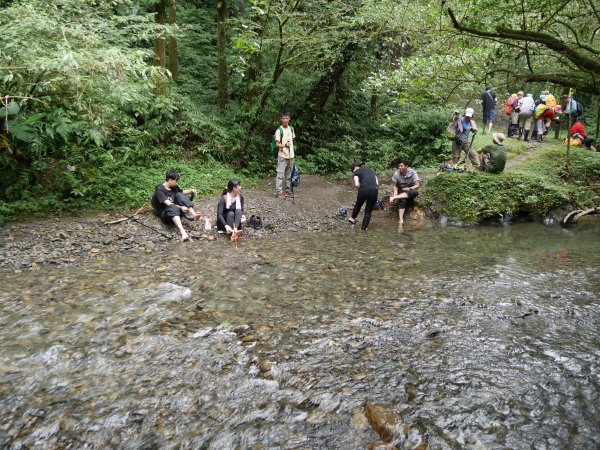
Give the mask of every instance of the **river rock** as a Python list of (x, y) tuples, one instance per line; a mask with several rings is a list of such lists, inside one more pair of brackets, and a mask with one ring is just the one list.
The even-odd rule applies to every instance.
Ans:
[(267, 360), (264, 360), (260, 363), (259, 367), (261, 372), (267, 372), (271, 370), (272, 366), (272, 362), (271, 362)]
[(387, 442), (391, 440), (400, 424), (399, 418), (392, 412), (388, 410), (385, 406), (381, 405), (370, 404), (368, 403), (365, 407), (365, 415), (368, 421), (371, 426), (383, 440)]

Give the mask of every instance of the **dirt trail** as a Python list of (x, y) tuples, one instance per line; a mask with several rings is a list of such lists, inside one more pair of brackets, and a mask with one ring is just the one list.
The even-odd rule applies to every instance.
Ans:
[(518, 167), (521, 163), (527, 160), (533, 153), (545, 144), (531, 141), (527, 143), (527, 147), (526, 151), (512, 159), (508, 159), (506, 163), (505, 169), (510, 169)]

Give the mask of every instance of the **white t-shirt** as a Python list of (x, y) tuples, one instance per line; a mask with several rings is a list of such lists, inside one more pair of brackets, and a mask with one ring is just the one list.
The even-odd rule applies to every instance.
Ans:
[[(281, 127), (277, 129), (275, 133), (275, 140), (280, 142), (285, 147), (279, 149), (278, 156), (288, 159), (295, 158), (293, 139), (295, 138), (295, 134), (290, 126), (286, 127)], [(283, 130), (283, 135), (281, 137), (280, 128)], [(285, 145), (289, 142), (289, 150)]]

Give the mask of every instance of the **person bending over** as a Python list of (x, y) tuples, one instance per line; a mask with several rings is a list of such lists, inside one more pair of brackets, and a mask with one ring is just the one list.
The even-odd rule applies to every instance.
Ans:
[[(239, 180), (235, 179), (231, 179), (228, 183), (227, 187), (223, 192), (219, 200), (217, 207), (217, 228), (219, 232), (231, 234), (232, 239), (237, 238), (237, 234), (241, 233), (242, 223), (242, 219), (244, 208), (244, 198), (241, 192), (241, 184)], [(236, 235), (233, 234), (235, 229)]]
[(403, 157), (398, 164), (398, 170), (392, 175), (392, 186), (393, 194), (390, 198), (390, 202), (394, 202), (395, 200), (399, 200), (398, 204), (399, 210), (399, 224), (403, 224), (403, 219), (406, 208), (414, 202), (414, 198), (418, 195), (418, 191), (420, 184), (420, 180), (415, 170), (409, 167), (409, 160)]
[(353, 174), (354, 187), (358, 189), (357, 199), (350, 218), (348, 219), (350, 223), (355, 224), (358, 214), (366, 200), (365, 212), (361, 227), (362, 230), (366, 230), (370, 222), (373, 209), (377, 201), (379, 182), (373, 170), (362, 165), (365, 163), (355, 163), (350, 167)]
[(173, 170), (166, 171), (165, 182), (156, 186), (155, 193), (151, 201), (153, 207), (159, 216), (167, 222), (171, 222), (175, 224), (180, 232), (182, 241), (187, 241), (189, 237), (182, 225), (181, 216), (185, 217), (189, 220), (199, 220), (201, 214), (195, 211), (192, 202), (187, 196), (192, 194), (196, 196), (197, 192), (195, 189), (189, 189), (183, 190), (178, 186), (179, 174)]
[(585, 132), (585, 128), (586, 120), (584, 116), (579, 116), (576, 123), (571, 127), (570, 133), (572, 138), (578, 138), (582, 140), (582, 145), (589, 149), (593, 151), (597, 151), (594, 145), (594, 138), (588, 136)]
[(493, 144), (485, 146), (477, 151), (479, 153), (481, 162), (479, 170), (491, 173), (499, 173), (503, 171), (506, 164), (507, 154), (503, 144), (505, 137), (503, 133), (493, 133)]

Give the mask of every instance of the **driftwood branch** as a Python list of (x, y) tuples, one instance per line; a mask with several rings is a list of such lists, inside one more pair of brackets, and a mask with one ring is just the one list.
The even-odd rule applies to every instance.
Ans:
[(127, 221), (133, 218), (137, 215), (141, 213), (148, 205), (148, 203), (144, 203), (134, 214), (128, 217), (121, 218), (113, 221), (105, 222), (105, 225), (111, 225), (116, 224)]
[(594, 207), (584, 210), (576, 210), (572, 211), (565, 216), (561, 222), (561, 223), (565, 225), (571, 223), (576, 223), (582, 217), (586, 215), (592, 214), (596, 214), (600, 213), (600, 207)]

